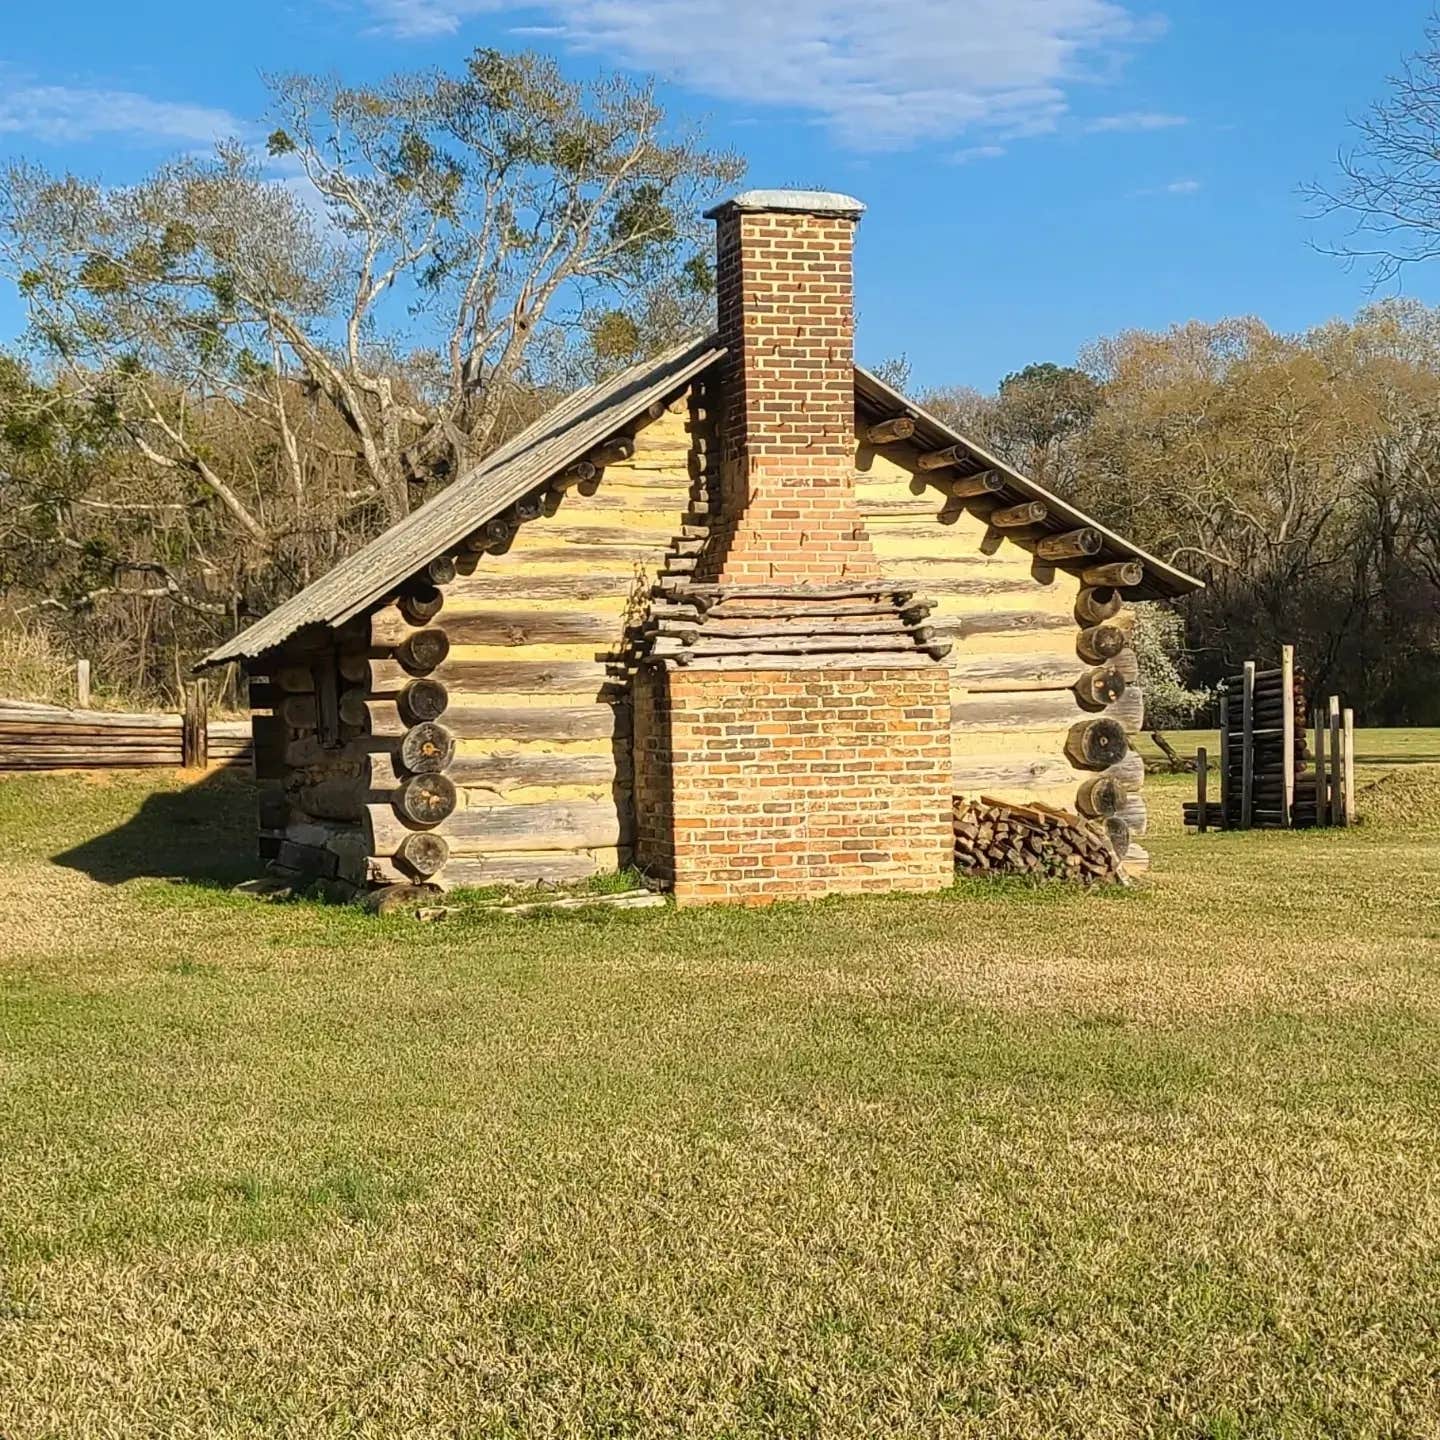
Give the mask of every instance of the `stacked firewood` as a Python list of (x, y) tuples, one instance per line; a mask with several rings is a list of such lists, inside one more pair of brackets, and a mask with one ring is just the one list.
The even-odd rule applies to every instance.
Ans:
[(1040, 804), (1011, 804), (984, 795), (978, 800), (954, 800), (955, 861), (958, 872), (972, 874), (1027, 874), (1040, 878), (1077, 880), (1087, 884), (1126, 881), (1124, 868), (1103, 823)]

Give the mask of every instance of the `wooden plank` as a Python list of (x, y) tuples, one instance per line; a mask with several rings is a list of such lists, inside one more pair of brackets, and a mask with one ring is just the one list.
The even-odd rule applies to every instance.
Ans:
[(1294, 681), (1294, 645), (1282, 645), (1282, 748), (1282, 766), (1283, 788), (1281, 815), (1282, 828), (1291, 828), (1295, 786)]
[(187, 683), (183, 690), (184, 707), (181, 736), (182, 767), (202, 769), (208, 765), (208, 738), (207, 729), (208, 711), (207, 682), (201, 678)]
[(1315, 776), (1315, 824), (1321, 826), (1327, 825), (1330, 811), (1328, 795), (1329, 776), (1326, 761), (1326, 748), (1327, 726), (1323, 709), (1317, 706), (1313, 716), (1314, 730)]
[(82, 658), (76, 661), (76, 685), (77, 707), (81, 709), (88, 709), (91, 703), (91, 661), (87, 658)]
[(1254, 793), (1254, 702), (1255, 662), (1246, 661), (1244, 666), (1242, 696), (1242, 743), (1241, 768), (1240, 829), (1251, 829)]

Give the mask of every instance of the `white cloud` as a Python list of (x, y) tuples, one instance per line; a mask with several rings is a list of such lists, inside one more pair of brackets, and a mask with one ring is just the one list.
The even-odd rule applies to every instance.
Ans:
[(969, 147), (959, 150), (949, 157), (952, 164), (966, 164), (979, 160), (998, 158), (1006, 154), (1006, 147), (998, 145), (989, 144)]
[(8, 89), (0, 88), (0, 134), (23, 135), (45, 143), (66, 144), (80, 143), (102, 136), (123, 137), (136, 142), (170, 146), (208, 145), (216, 140), (243, 134), (250, 128), (224, 109), (152, 99), (135, 92), (50, 85), (24, 85)]
[(1134, 111), (1099, 117), (1089, 122), (1085, 128), (1092, 133), (1119, 132), (1139, 132), (1152, 131), (1183, 126), (1189, 123), (1187, 117), (1162, 112)]
[(986, 128), (1009, 136), (1049, 131), (1066, 112), (1068, 88), (1115, 64), (1117, 52), (1156, 33), (1154, 24), (1137, 18), (1120, 0), (906, 0), (888, 5), (865, 0), (602, 0), (362, 0), (382, 30), (399, 37), (432, 38), (455, 33), (468, 16), (519, 9), (542, 12), (572, 49), (600, 55), (613, 64), (654, 71), (700, 92), (745, 104), (791, 106), (813, 115), (843, 143), (855, 148), (884, 149)]
[(1171, 195), (1179, 196), (1195, 194), (1202, 189), (1202, 182), (1197, 179), (1187, 177), (1174, 180), (1163, 185), (1143, 188), (1130, 192), (1133, 197), (1151, 197)]

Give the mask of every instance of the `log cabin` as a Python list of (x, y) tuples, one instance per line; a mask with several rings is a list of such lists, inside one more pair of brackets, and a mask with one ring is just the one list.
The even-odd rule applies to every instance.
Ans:
[(1101, 819), (1132, 869), (1145, 865), (1143, 767), (1128, 742), (1144, 716), (1128, 602), (1182, 597), (1200, 584), (1046, 490), (853, 361), (852, 244), (863, 205), (842, 194), (775, 190), (745, 192), (717, 208), (717, 329), (569, 398), (332, 571), (206, 657), (199, 668), (238, 662), (249, 675), (261, 853), (290, 870), (364, 886), (422, 880), (444, 887), (574, 880), (633, 864), (682, 903), (938, 888), (953, 875), (952, 802), (963, 795), (1052, 804)]

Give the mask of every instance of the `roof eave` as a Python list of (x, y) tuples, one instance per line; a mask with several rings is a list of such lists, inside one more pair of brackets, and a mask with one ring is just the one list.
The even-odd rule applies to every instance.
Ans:
[(874, 408), (887, 415), (906, 414), (918, 423), (911, 443), (925, 449), (938, 449), (960, 444), (975, 461), (977, 469), (992, 470), (1005, 477), (1006, 485), (1022, 498), (1043, 501), (1053, 521), (1049, 528), (1056, 531), (1090, 527), (1097, 531), (1105, 542), (1101, 553), (1082, 562), (1060, 562), (1056, 568), (1073, 569), (1114, 560), (1136, 559), (1145, 565), (1145, 581), (1127, 593), (1139, 599), (1173, 599), (1203, 589), (1205, 583), (1153, 555), (1098, 522), (928, 412), (879, 377), (856, 364), (857, 394)]

